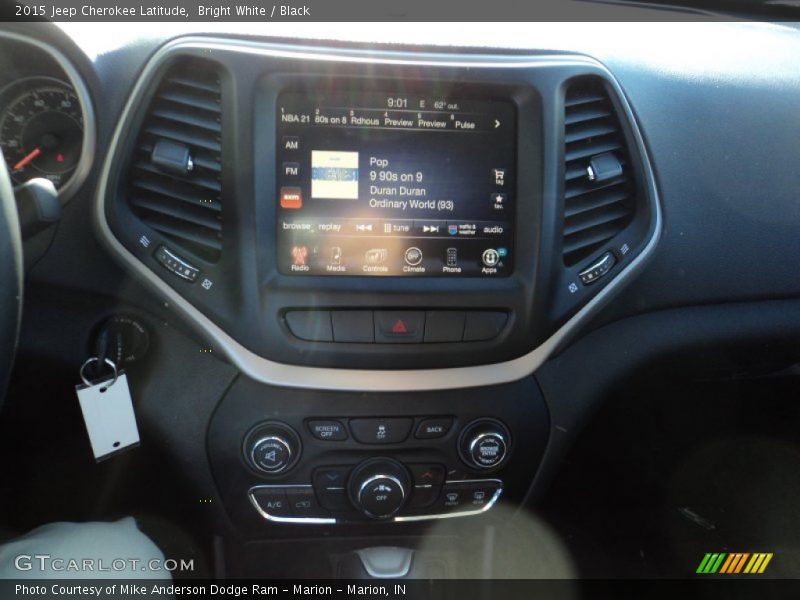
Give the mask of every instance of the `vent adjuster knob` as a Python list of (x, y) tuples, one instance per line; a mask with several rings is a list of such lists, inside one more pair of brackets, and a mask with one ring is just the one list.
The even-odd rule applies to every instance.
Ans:
[(186, 174), (192, 171), (194, 167), (194, 163), (189, 148), (185, 145), (164, 139), (158, 139), (154, 145), (151, 154), (151, 162), (163, 170), (178, 174)]
[(587, 168), (587, 175), (589, 180), (593, 182), (600, 182), (619, 177), (624, 172), (621, 164), (617, 157), (611, 152), (606, 152), (592, 157)]

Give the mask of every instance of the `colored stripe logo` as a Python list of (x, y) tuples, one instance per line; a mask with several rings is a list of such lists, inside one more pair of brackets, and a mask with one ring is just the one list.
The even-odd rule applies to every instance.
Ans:
[(706, 553), (695, 573), (702, 574), (762, 574), (766, 569), (773, 556), (773, 553)]

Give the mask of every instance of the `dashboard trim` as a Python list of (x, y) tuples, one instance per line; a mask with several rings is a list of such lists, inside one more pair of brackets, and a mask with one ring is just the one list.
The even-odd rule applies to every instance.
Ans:
[[(368, 52), (352, 50), (299, 47), (289, 48), (284, 45), (193, 36), (174, 40), (159, 49), (148, 62), (133, 89), (115, 129), (98, 183), (94, 217), (100, 238), (113, 255), (156, 292), (163, 301), (176, 308), (242, 372), (256, 381), (279, 386), (310, 389), (377, 392), (438, 390), (477, 387), (512, 382), (531, 375), (593, 315), (640, 270), (652, 255), (661, 235), (662, 221), (660, 203), (646, 149), (631, 108), (614, 77), (603, 65), (590, 57), (479, 55), (472, 56), (423, 53), (412, 56), (398, 51)], [(129, 118), (152, 75), (171, 54), (184, 49), (203, 50), (219, 49), (256, 55), (345, 62), (479, 68), (530, 68), (548, 66), (585, 66), (601, 71), (615, 91), (630, 126), (632, 136), (642, 157), (644, 182), (652, 202), (653, 230), (642, 251), (603, 289), (543, 343), (528, 353), (509, 361), (475, 366), (431, 369), (389, 370), (347, 369), (291, 365), (270, 360), (256, 354), (239, 343), (142, 263), (114, 236), (107, 219), (105, 205), (114, 158)]]
[(33, 46), (50, 55), (66, 75), (67, 81), (72, 87), (80, 101), (83, 124), (83, 133), (81, 154), (74, 172), (67, 183), (58, 190), (58, 195), (62, 204), (66, 203), (80, 188), (86, 180), (92, 168), (94, 162), (96, 150), (96, 127), (93, 107), (90, 94), (81, 76), (69, 60), (58, 50), (52, 46), (34, 38), (8, 31), (0, 31), (0, 39), (6, 39)]

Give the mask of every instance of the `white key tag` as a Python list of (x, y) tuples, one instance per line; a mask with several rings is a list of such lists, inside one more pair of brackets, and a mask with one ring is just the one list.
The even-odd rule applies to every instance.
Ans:
[(87, 360), (80, 369), (80, 376), (83, 383), (76, 386), (76, 391), (94, 455), (97, 461), (103, 460), (125, 449), (138, 445), (140, 440), (129, 387), (125, 373), (118, 371), (114, 362), (108, 359), (103, 362), (113, 369), (113, 374), (95, 382), (88, 380), (85, 374), (86, 367), (99, 361), (94, 357)]

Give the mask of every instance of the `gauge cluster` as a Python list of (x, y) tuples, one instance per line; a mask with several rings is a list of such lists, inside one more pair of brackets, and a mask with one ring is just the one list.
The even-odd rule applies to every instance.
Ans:
[[(53, 182), (63, 203), (79, 188), (90, 168), (94, 146), (94, 128), (91, 104), (83, 82), (72, 64), (54, 48), (36, 41), (6, 33), (0, 33), (0, 142), (0, 146), (14, 185), (21, 185), (34, 178), (43, 178)], [(10, 64), (2, 56), (25, 57)]]
[(79, 101), (72, 87), (63, 81), (48, 77), (30, 77), (12, 83), (0, 92), (0, 146), (7, 161), (11, 176), (15, 184), (21, 184), (33, 178), (43, 177), (49, 179), (58, 189), (67, 183), (74, 172), (81, 155), (84, 124)]

